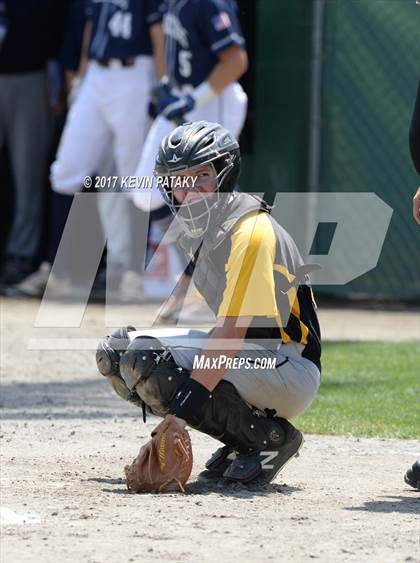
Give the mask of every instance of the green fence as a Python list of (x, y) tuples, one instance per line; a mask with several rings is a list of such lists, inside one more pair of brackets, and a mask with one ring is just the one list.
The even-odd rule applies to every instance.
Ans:
[(255, 66), (254, 100), (251, 109), (251, 120), (255, 137), (252, 154), (246, 156), (240, 185), (247, 190), (265, 192), (269, 197), (279, 191), (303, 191), (306, 185), (308, 149), (309, 87), (310, 55), (311, 49), (311, 2), (307, 0), (255, 0), (257, 4), (256, 23), (257, 27), (256, 50), (250, 54), (251, 64)]
[[(243, 183), (246, 189), (259, 190), (273, 194), (280, 191), (307, 191), (310, 187), (323, 192), (374, 192), (394, 210), (392, 219), (377, 267), (345, 286), (324, 286), (318, 290), (342, 296), (346, 295), (397, 299), (416, 298), (420, 296), (419, 265), (419, 230), (411, 215), (411, 198), (420, 181), (411, 163), (408, 145), (408, 131), (420, 69), (420, 7), (412, 0), (260, 0), (258, 4), (255, 109), (255, 145), (253, 153), (246, 158)], [(319, 94), (318, 114), (314, 114), (314, 98)], [(316, 77), (320, 77), (320, 88), (316, 89)], [(317, 139), (318, 149), (314, 151), (313, 139)], [(319, 49), (318, 61), (316, 48), (317, 40)]]
[(321, 163), (319, 183), (319, 191), (360, 192), (374, 192), (393, 208), (394, 213), (377, 267), (344, 287), (329, 288), (339, 294), (348, 293), (395, 298), (420, 296), (419, 273), (419, 230), (411, 215), (411, 199), (419, 180), (411, 164), (408, 143), (408, 131), (420, 70), (420, 7), (411, 0), (334, 0), (325, 2), (323, 44), (322, 85)]

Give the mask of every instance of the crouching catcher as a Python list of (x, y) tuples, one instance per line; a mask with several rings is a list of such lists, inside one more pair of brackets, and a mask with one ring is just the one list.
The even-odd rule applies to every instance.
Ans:
[[(313, 295), (308, 276), (311, 267), (305, 265), (292, 238), (271, 216), (269, 206), (259, 198), (235, 190), (240, 168), (240, 153), (238, 143), (221, 125), (205, 122), (180, 125), (162, 141), (156, 161), (156, 174), (194, 178), (194, 188), (173, 190), (164, 183), (161, 194), (185, 232), (179, 243), (194, 268), (193, 281), (218, 319), (210, 334), (193, 330), (186, 336), (139, 336), (130, 340), (129, 333), (134, 327), (121, 329), (100, 343), (97, 353), (98, 368), (122, 398), (162, 416), (179, 439), (187, 425), (219, 440), (223, 445), (212, 455), (198, 479), (264, 484), (271, 482), (288, 461), (298, 455), (304, 437), (288, 420), (304, 411), (316, 395), (320, 382), (320, 334)], [(177, 458), (180, 468), (186, 465), (181, 453)], [(179, 482), (182, 488), (186, 479), (184, 471)], [(221, 355), (232, 362), (219, 362)]]

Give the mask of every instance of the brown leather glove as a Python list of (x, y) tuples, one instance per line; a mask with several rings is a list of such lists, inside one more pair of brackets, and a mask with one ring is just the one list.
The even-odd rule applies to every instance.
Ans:
[(163, 421), (153, 430), (151, 440), (141, 448), (139, 453), (131, 465), (125, 466), (125, 471), (127, 488), (135, 492), (169, 492), (180, 491), (185, 492), (184, 486), (192, 471), (193, 460), (191, 442), (188, 431), (179, 427), (173, 415), (167, 415)]

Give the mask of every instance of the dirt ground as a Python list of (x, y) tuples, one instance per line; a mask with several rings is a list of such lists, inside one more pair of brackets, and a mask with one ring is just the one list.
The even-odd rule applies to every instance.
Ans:
[[(217, 444), (214, 440), (192, 431), (195, 462), (187, 494), (151, 495), (134, 495), (127, 492), (122, 476), (124, 464), (131, 461), (158, 420), (152, 418), (144, 425), (137, 409), (118, 399), (103, 378), (96, 373), (92, 344), (105, 332), (102, 306), (90, 306), (79, 329), (34, 329), (33, 325), (38, 303), (29, 301), (2, 300), (1, 469), (1, 563), (35, 562), (96, 563), (138, 561), (260, 561), (383, 562), (420, 561), (419, 542), (419, 495), (403, 483), (403, 473), (419, 454), (419, 444), (413, 441), (307, 436), (300, 458), (292, 461), (273, 483), (259, 490), (244, 486), (202, 485), (196, 481), (196, 476)], [(397, 334), (400, 339), (418, 339), (419, 322), (417, 314), (321, 310), (320, 314), (324, 337), (390, 339)], [(144, 319), (152, 317), (155, 306), (143, 306)], [(57, 319), (72, 306), (56, 306)]]

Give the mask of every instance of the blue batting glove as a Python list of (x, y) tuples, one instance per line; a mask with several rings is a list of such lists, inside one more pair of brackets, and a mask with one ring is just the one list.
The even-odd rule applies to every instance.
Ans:
[(185, 114), (193, 110), (195, 106), (195, 102), (194, 98), (190, 95), (185, 95), (177, 96), (172, 94), (159, 101), (158, 107), (158, 113), (163, 115), (165, 117), (170, 121), (175, 120), (182, 118)]

